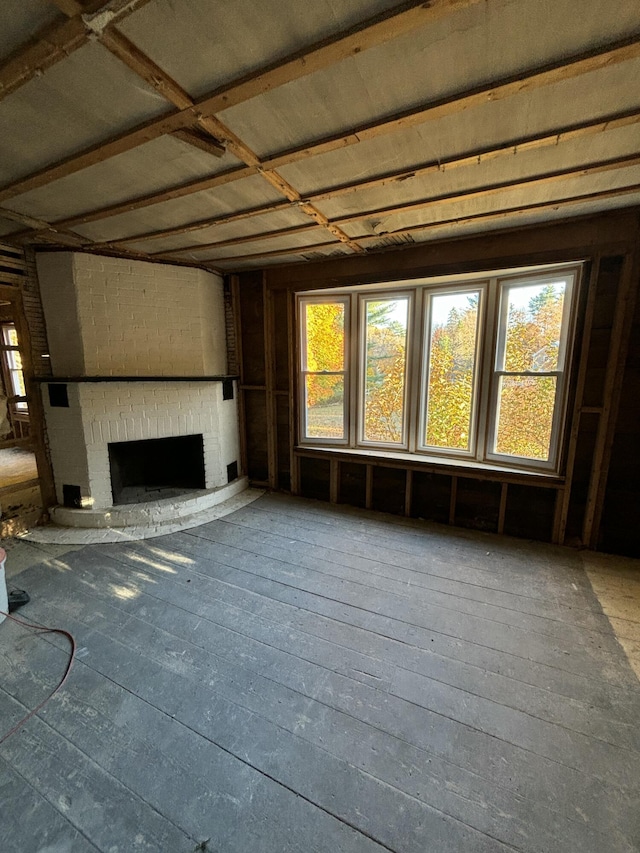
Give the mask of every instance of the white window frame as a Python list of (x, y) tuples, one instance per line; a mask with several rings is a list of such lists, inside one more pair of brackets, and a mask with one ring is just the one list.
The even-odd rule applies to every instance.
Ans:
[[(352, 338), (350, 320), (351, 299), (349, 295), (328, 295), (324, 296), (299, 297), (297, 309), (297, 324), (300, 331), (299, 339), (300, 343), (299, 420), (299, 440), (301, 444), (327, 446), (344, 446), (350, 444), (350, 342)], [(306, 326), (304, 319), (306, 315), (306, 306), (310, 304), (344, 304), (344, 338), (343, 371), (309, 371), (306, 362), (307, 349)], [(306, 435), (307, 429), (306, 378), (310, 375), (343, 375), (343, 438), (336, 438), (310, 437)]]
[[(570, 350), (569, 341), (573, 339), (574, 294), (579, 271), (575, 269), (561, 269), (536, 276), (511, 276), (498, 279), (497, 304), (497, 327), (494, 335), (495, 347), (491, 380), (485, 456), (487, 460), (503, 464), (512, 464), (515, 458), (521, 466), (553, 471), (557, 470), (561, 446), (561, 432), (566, 413), (567, 379)], [(506, 323), (508, 308), (507, 294), (510, 288), (543, 285), (561, 279), (565, 281), (561, 335), (557, 359), (557, 369), (553, 371), (506, 371), (498, 366), (503, 363), (506, 343)], [(498, 398), (501, 377), (510, 375), (541, 377), (552, 376), (556, 378), (556, 404), (554, 408), (550, 439), (550, 452), (548, 460), (533, 460), (499, 453), (491, 449), (495, 445), (499, 405)]]
[[(468, 459), (475, 459), (477, 455), (478, 424), (480, 405), (480, 383), (482, 367), (483, 332), (489, 281), (479, 280), (465, 286), (459, 283), (446, 286), (425, 289), (424, 298), (424, 325), (420, 387), (420, 414), (418, 432), (417, 451), (436, 456), (453, 457)], [(479, 293), (479, 300), (476, 330), (476, 347), (474, 364), (473, 397), (470, 421), (469, 449), (444, 448), (428, 445), (421, 440), (426, 434), (428, 389), (431, 346), (430, 336), (432, 303), (432, 298), (441, 295)]]
[[(552, 475), (560, 474), (575, 326), (577, 300), (583, 275), (584, 260), (557, 264), (442, 277), (379, 283), (297, 294), (298, 358), (299, 442), (301, 446), (353, 451), (367, 455), (398, 456), (418, 461)], [(499, 379), (505, 372), (497, 370), (506, 309), (502, 294), (516, 283), (526, 287), (560, 279), (567, 281), (563, 308), (562, 333), (558, 355), (558, 371), (533, 371), (535, 376), (558, 375), (549, 459), (544, 461), (495, 453), (492, 449), (496, 426), (496, 407)], [(480, 291), (478, 312), (473, 399), (468, 450), (432, 447), (425, 444), (429, 358), (431, 299), (437, 295)], [(366, 303), (383, 300), (409, 298), (405, 370), (403, 443), (377, 442), (364, 439), (364, 377), (366, 369)], [(305, 354), (304, 303), (314, 302), (345, 303), (344, 439), (306, 438), (305, 376)]]
[(12, 392), (9, 396), (13, 410), (17, 414), (27, 415), (28, 411), (28, 403), (27, 396), (22, 393), (22, 389), (16, 379), (18, 375), (22, 378), (22, 382), (24, 386), (24, 368), (16, 366), (16, 354), (21, 355), (21, 349), (19, 344), (12, 344), (10, 340), (11, 331), (18, 333), (14, 322), (2, 322), (1, 327), (1, 347), (5, 373), (12, 387), (5, 390)]
[[(357, 446), (365, 448), (378, 447), (394, 450), (407, 450), (409, 445), (408, 440), (410, 415), (409, 410), (409, 361), (412, 348), (412, 331), (411, 326), (414, 313), (413, 307), (415, 300), (415, 293), (409, 290), (386, 291), (358, 294), (357, 310), (358, 322), (358, 332), (357, 339), (359, 354), (357, 361), (359, 366), (358, 375), (358, 396), (356, 408), (357, 432)], [(372, 302), (401, 300), (407, 298), (407, 326), (405, 346), (405, 358), (403, 400), (403, 415), (402, 438), (400, 442), (384, 442), (365, 439), (365, 402), (367, 355), (366, 351), (367, 343), (367, 328), (366, 324), (367, 304)]]

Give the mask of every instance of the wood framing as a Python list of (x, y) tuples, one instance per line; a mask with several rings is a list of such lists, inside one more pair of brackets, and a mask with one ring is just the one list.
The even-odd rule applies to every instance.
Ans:
[(263, 274), (263, 312), (265, 351), (265, 383), (267, 423), (267, 448), (268, 480), (269, 488), (278, 488), (278, 460), (277, 437), (277, 415), (275, 393), (275, 359), (274, 342), (275, 332), (274, 327), (273, 304), (271, 294), (267, 289)]
[(595, 70), (635, 59), (640, 56), (640, 34), (604, 47), (575, 55), (557, 62), (538, 67), (507, 78), (411, 109), (366, 125), (359, 126), (346, 133), (333, 135), (287, 151), (265, 160), (266, 168), (279, 168), (307, 158), (329, 152), (434, 120), (465, 111), (484, 104), (503, 99), (567, 80)]
[(640, 264), (636, 255), (628, 254), (625, 258), (622, 276), (617, 296), (616, 307), (606, 368), (602, 412), (599, 419), (586, 507), (583, 525), (582, 543), (593, 550), (597, 547), (599, 531), (617, 415), (624, 375), (624, 369), (630, 332), (633, 319)]
[[(198, 99), (192, 107), (193, 101), (173, 112), (144, 123), (131, 130), (89, 148), (82, 152), (16, 181), (0, 190), (0, 202), (86, 168), (132, 149), (172, 131), (195, 124), (204, 114), (210, 115), (277, 87), (301, 78), (364, 50), (381, 44), (428, 23), (438, 17), (478, 3), (484, 0), (432, 0), (427, 4), (420, 2), (405, 3), (359, 24), (330, 38), (310, 45), (277, 62), (242, 77), (221, 88)], [(123, 35), (116, 36), (121, 57), (132, 68), (141, 53), (134, 45), (130, 51)], [(82, 19), (71, 19), (83, 30), (77, 37), (87, 40), (86, 30)], [(179, 93), (170, 86), (166, 91), (167, 96), (178, 97)], [(28, 64), (32, 77), (39, 66), (33, 61)], [(108, 47), (109, 35), (99, 34)], [(141, 68), (141, 75), (147, 74), (146, 69)], [(166, 75), (161, 71), (163, 84)]]
[(185, 143), (217, 158), (223, 157), (226, 152), (225, 146), (209, 136), (192, 129), (181, 129), (173, 132), (172, 136)]
[(7, 58), (0, 67), (0, 99), (5, 97), (76, 50), (88, 41), (88, 32), (81, 18), (77, 17), (57, 22), (42, 29), (25, 45), (20, 48)]

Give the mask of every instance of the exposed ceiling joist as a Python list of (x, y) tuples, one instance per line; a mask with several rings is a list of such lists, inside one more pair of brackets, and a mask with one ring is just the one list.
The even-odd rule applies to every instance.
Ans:
[(116, 240), (107, 241), (97, 245), (108, 246), (113, 248), (130, 243), (158, 239), (180, 235), (203, 229), (212, 225), (221, 225), (239, 221), (256, 216), (289, 209), (294, 205), (287, 201), (282, 201), (238, 211), (211, 219), (203, 220), (185, 225), (180, 225), (173, 228), (160, 230)]
[(481, 86), (424, 105), (350, 130), (346, 133), (334, 135), (264, 159), (265, 168), (280, 168), (308, 158), (353, 145), (393, 132), (404, 130), (434, 120), (443, 118), (494, 101), (521, 94), (591, 72), (640, 57), (640, 34), (604, 47), (571, 57)]
[(172, 136), (189, 145), (218, 158), (222, 157), (226, 151), (224, 145), (209, 136), (191, 129), (180, 129), (172, 133)]
[(206, 250), (263, 241), (272, 239), (298, 235), (307, 233), (317, 231), (319, 226), (315, 224), (310, 224), (269, 231), (255, 233), (250, 235), (244, 235), (240, 237), (231, 238), (207, 244), (198, 244), (183, 248), (170, 251), (161, 251), (150, 253), (151, 257), (160, 257), (168, 259), (179, 256), (186, 253)]
[(555, 147), (560, 144), (640, 123), (640, 109), (608, 116), (598, 120), (568, 126), (540, 135), (533, 135), (506, 142), (498, 146), (480, 148), (460, 156), (422, 163), (411, 168), (394, 171), (375, 177), (332, 187), (313, 193), (309, 198), (315, 202), (331, 199), (350, 193), (377, 188), (385, 185), (465, 167), (480, 165), (501, 158), (511, 158), (522, 153), (547, 147)]
[(26, 44), (21, 47), (5, 60), (0, 67), (0, 99), (5, 97), (70, 54), (88, 41), (88, 32), (81, 18), (76, 17), (47, 26)]
[[(533, 213), (560, 210), (586, 202), (604, 200), (620, 195), (640, 193), (640, 183), (618, 190), (607, 190), (587, 193), (555, 200), (512, 207), (498, 211), (482, 212), (464, 217), (456, 217), (432, 223), (419, 224), (398, 230), (388, 235), (372, 235), (359, 238), (360, 243), (381, 251), (400, 248), (406, 242), (399, 239), (420, 232), (436, 232), (475, 223), (487, 223), (524, 216)], [(326, 243), (317, 245), (272, 251), (260, 252), (249, 255), (230, 256), (208, 260), (203, 258), (199, 262), (206, 267), (213, 263), (228, 264), (234, 261), (241, 262), (285, 255), (305, 255), (311, 251), (331, 245)], [(399, 241), (379, 246), (386, 237)], [(413, 245), (413, 241), (406, 241), (407, 246)]]
[(485, 197), (509, 190), (528, 188), (570, 179), (584, 177), (600, 173), (632, 167), (640, 165), (640, 154), (602, 161), (585, 166), (560, 170), (540, 175), (503, 182), (488, 186), (417, 200), (409, 203), (370, 210), (339, 217), (331, 220), (334, 224), (341, 225), (372, 218), (385, 217), (467, 200)]
[[(258, 155), (216, 117), (199, 115), (199, 125), (205, 131), (205, 135), (196, 133), (191, 129), (180, 129), (173, 132), (174, 136), (203, 148), (210, 153), (221, 152), (215, 156), (223, 155), (225, 150), (218, 140), (224, 139), (230, 150), (249, 168), (256, 168), (258, 173), (279, 193), (289, 201), (299, 204), (300, 210), (355, 252), (360, 253), (365, 251), (336, 225), (329, 223), (328, 219), (309, 202), (304, 202), (296, 189), (274, 170), (264, 170)], [(116, 31), (112, 31), (112, 39), (118, 46), (114, 54), (132, 70), (150, 84), (169, 101), (180, 107), (193, 106), (193, 102), (188, 94), (175, 81), (134, 45)], [(103, 40), (104, 45), (109, 48), (109, 40)]]
[[(239, 256), (243, 261), (284, 256), (304, 256), (310, 253), (329, 248), (335, 249), (339, 249), (341, 245), (341, 241), (335, 240), (311, 244), (301, 247), (296, 247), (246, 254)], [(212, 259), (210, 263), (227, 263), (235, 261), (240, 258), (234, 255)], [(202, 261), (205, 265), (209, 261)]]
[(93, 0), (87, 3), (81, 3), (74, 0), (55, 0), (55, 4), (68, 18), (41, 29), (36, 35), (5, 60), (0, 67), (0, 100), (75, 51), (87, 42), (101, 28), (115, 24), (146, 4), (150, 0), (111, 0), (105, 4), (104, 0)]
[[(436, 222), (419, 224), (400, 229), (389, 234), (392, 237), (398, 237), (407, 236), (417, 232), (446, 230), (452, 226), (462, 226), (469, 223), (498, 221), (532, 213), (557, 210), (587, 202), (606, 200), (636, 193), (640, 193), (640, 183), (622, 188), (591, 192), (544, 202), (528, 204), (506, 208), (499, 211), (482, 212), (462, 217), (456, 217)], [(373, 235), (359, 238), (361, 242), (367, 245), (378, 242), (386, 235)]]
[[(190, 126), (203, 116), (242, 102), (274, 88), (301, 78), (362, 51), (385, 43), (445, 15), (484, 1), (480, 0), (430, 0), (430, 2), (415, 2), (405, 3), (321, 42), (315, 43), (275, 63), (239, 78), (231, 83), (200, 98), (194, 107), (187, 103), (176, 112), (166, 114), (57, 163), (16, 181), (0, 190), (0, 202), (12, 197), (37, 188), (120, 154), (177, 129)], [(115, 40), (124, 60), (129, 52), (129, 61), (139, 49), (128, 50), (125, 37), (119, 33)], [(111, 30), (101, 32), (100, 37), (106, 48), (114, 44)], [(137, 0), (141, 3), (149, 0)]]
[[(82, 246), (87, 242), (86, 238), (74, 232), (57, 228), (44, 220), (15, 211), (0, 206), (0, 218), (10, 221), (19, 223), (30, 228), (37, 230), (42, 239), (53, 236), (57, 240), (62, 243), (78, 246)], [(8, 235), (4, 239), (11, 239), (12, 235)]]
[[(438, 164), (428, 164), (422, 168), (406, 171), (375, 179), (322, 191), (309, 197), (310, 201), (316, 203), (361, 188), (367, 188), (429, 172), (435, 172), (478, 162), (479, 158), (492, 159), (497, 156), (508, 155), (512, 156), (518, 149), (517, 145), (510, 144), (494, 149), (486, 149)], [(625, 158), (566, 169), (559, 172), (472, 190), (424, 200), (424, 204), (448, 203), (454, 200), (489, 194), (522, 186), (591, 174), (612, 169), (635, 165), (635, 157)], [(227, 219), (217, 217), (162, 231), (149, 232), (109, 242), (114, 245), (124, 245), (129, 242), (141, 242), (189, 233), (226, 223)], [(242, 212), (242, 218), (249, 218), (271, 212), (272, 206), (266, 205)], [(341, 224), (375, 215), (380, 215), (380, 211), (369, 211), (336, 221)], [(554, 144), (554, 140), (561, 138), (560, 132), (549, 136), (534, 138), (547, 140), (547, 144)], [(589, 126), (604, 129), (609, 125), (609, 120)], [(623, 126), (627, 119), (620, 118), (621, 125), (616, 125), (614, 119), (610, 120), (610, 126)], [(177, 251), (196, 251), (198, 247), (194, 245)], [(388, 215), (392, 212), (402, 212), (403, 208), (390, 208)], [(634, 121), (640, 120), (640, 113), (633, 113)], [(409, 209), (417, 204), (424, 205), (420, 202), (408, 205)], [(566, 131), (570, 136), (573, 131)]]
[(343, 32), (322, 40), (270, 65), (237, 80), (233, 85), (199, 98), (196, 105), (203, 111), (216, 113), (234, 106), (286, 84), (322, 70), (369, 49), (380, 46), (421, 27), (433, 24), (436, 20), (472, 6), (485, 2), (485, 0), (428, 0), (428, 2), (407, 2), (370, 18)]
[[(486, 197), (510, 190), (539, 185), (640, 165), (640, 154), (594, 163), (589, 166), (562, 170), (537, 176), (497, 184), (420, 200), (406, 204), (372, 210), (330, 220), (332, 224), (341, 225), (372, 218), (385, 217), (428, 208), (433, 208), (452, 203)], [(254, 235), (249, 235), (229, 240), (189, 246), (167, 252), (153, 253), (169, 258), (191, 252), (195, 253), (226, 246), (284, 237), (296, 233), (299, 229), (281, 229)], [(381, 230), (373, 237), (357, 237), (358, 243), (365, 243), (371, 239), (377, 239), (387, 233), (397, 233), (391, 230)], [(609, 191), (609, 198), (618, 192), (621, 196), (628, 192), (626, 186), (616, 190)], [(404, 228), (398, 233), (404, 233)]]
[[(640, 121), (640, 109), (603, 117), (597, 120), (564, 127), (542, 134), (514, 140), (497, 147), (479, 149), (438, 164), (430, 163), (421, 164), (411, 169), (385, 175), (377, 179), (328, 189), (307, 197), (314, 202), (367, 186), (382, 185), (392, 180), (401, 180), (407, 172), (425, 174), (436, 169), (445, 168), (450, 169), (503, 156), (510, 156), (521, 151), (550, 146), (626, 126)], [(60, 220), (59, 224), (63, 227), (89, 223), (170, 200), (183, 197), (241, 179), (256, 172), (245, 169), (238, 169), (223, 174), (178, 185), (164, 191), (141, 196), (119, 204), (106, 206), (86, 213)], [(277, 154), (260, 164), (266, 169), (276, 164), (283, 166), (326, 152), (327, 140), (322, 140), (315, 144), (292, 150), (287, 154)], [(335, 145), (333, 149), (357, 144), (365, 139), (362, 129), (352, 129), (340, 137), (343, 144)], [(386, 132), (402, 131), (406, 124), (385, 122)], [(458, 99), (460, 110), (464, 109), (468, 93), (463, 93)], [(224, 132), (220, 124), (214, 124), (215, 130), (220, 138), (224, 138)], [(424, 112), (424, 106), (416, 109), (416, 114)], [(210, 122), (218, 122), (212, 117)], [(405, 114), (406, 121), (411, 118)]]

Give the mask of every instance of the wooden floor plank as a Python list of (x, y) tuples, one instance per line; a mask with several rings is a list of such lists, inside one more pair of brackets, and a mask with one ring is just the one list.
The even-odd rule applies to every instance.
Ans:
[[(244, 514), (239, 524), (244, 533), (243, 541), (247, 550), (260, 549), (267, 557), (269, 547), (290, 558), (306, 558), (304, 565), (311, 565), (331, 575), (349, 578), (372, 587), (433, 604), (449, 610), (517, 626), (533, 632), (563, 637), (571, 636), (582, 642), (589, 636), (585, 628), (597, 634), (599, 640), (610, 641), (610, 628), (604, 615), (585, 611), (579, 613), (578, 622), (573, 623), (574, 609), (564, 608), (553, 618), (549, 612), (530, 613), (521, 606), (521, 597), (494, 590), (486, 595), (491, 601), (461, 595), (459, 589), (463, 585), (452, 581), (441, 583), (446, 589), (435, 589), (422, 572), (367, 557), (355, 556), (340, 549), (341, 539), (333, 536), (330, 546), (326, 546), (327, 534), (316, 534), (304, 539), (292, 539), (294, 532), (291, 526), (281, 526), (270, 519), (262, 521), (255, 532), (255, 516), (248, 519)], [(222, 520), (203, 526), (206, 536), (222, 543), (238, 541), (238, 536), (228, 529), (239, 522)], [(499, 600), (499, 594), (510, 596), (508, 603)], [(564, 610), (570, 618), (564, 619)], [(351, 570), (347, 575), (345, 569)]]
[[(573, 807), (590, 814), (598, 813), (613, 831), (623, 818), (628, 805), (620, 789), (615, 794), (609, 785), (619, 784), (611, 778), (605, 796), (601, 782), (534, 754), (485, 736), (480, 732), (390, 696), (381, 696), (380, 692), (366, 686), (354, 684), (350, 679), (287, 660), (282, 664), (275, 655), (265, 655), (253, 662), (255, 676), (261, 663), (261, 671), (271, 678), (286, 679), (292, 689), (308, 691), (313, 699), (315, 689), (319, 687), (326, 702), (343, 702), (342, 709), (351, 714), (366, 714), (368, 722), (385, 731), (392, 729), (397, 737), (458, 764), (462, 755), (473, 772), (502, 786), (515, 775), (520, 779), (515, 791), (526, 800), (545, 801), (550, 808), (554, 806), (553, 798), (548, 798), (549, 791), (570, 786), (574, 794)], [(171, 640), (158, 637), (158, 629), (134, 619), (127, 619), (124, 611), (113, 614), (111, 605), (97, 606), (82, 594), (70, 603), (66, 589), (47, 591), (47, 601), (62, 610), (68, 622), (72, 611), (89, 626), (112, 625), (126, 646), (114, 657), (120, 670), (130, 647), (138, 661), (144, 655), (146, 667), (162, 666), (176, 677), (187, 678), (196, 686), (219, 665), (201, 648), (173, 636)], [(237, 720), (245, 704), (240, 700), (233, 710), (225, 709), (219, 713), (224, 719), (230, 715)], [(253, 652), (246, 647), (237, 650), (239, 659), (246, 665)], [(330, 742), (331, 734), (323, 731), (323, 741)], [(106, 635), (100, 638), (100, 649), (105, 648)], [(216, 635), (216, 653), (220, 648), (220, 635)], [(263, 705), (251, 708), (253, 714), (259, 713)], [(294, 719), (291, 727), (294, 731), (298, 719)], [(220, 689), (220, 677), (214, 683)], [(232, 646), (229, 660), (234, 659)], [(222, 701), (218, 694), (215, 701)]]
[[(177, 645), (162, 665), (121, 643), (116, 644), (106, 635), (80, 625), (67, 617), (89, 654), (83, 661), (179, 721), (262, 775), (307, 801), (339, 824), (356, 830), (362, 842), (377, 841), (371, 850), (390, 849), (394, 838), (402, 839), (401, 850), (421, 853), (431, 841), (442, 851), (470, 850), (486, 853), (515, 849), (474, 829), (464, 822), (451, 818), (416, 798), (386, 784), (297, 734), (271, 722), (255, 711), (228, 700), (203, 679), (204, 668), (186, 675), (188, 667)], [(311, 849), (327, 850), (325, 838)], [(54, 605), (61, 615), (66, 608), (62, 600)], [(173, 667), (166, 665), (173, 656), (181, 661)], [(300, 838), (296, 849), (307, 849)], [(335, 849), (358, 849), (344, 845)], [(117, 635), (123, 637), (123, 625)]]
[[(327, 713), (314, 714), (314, 704), (299, 696), (297, 705), (291, 691), (272, 691), (271, 698), (263, 689), (254, 691), (252, 712), (254, 717), (265, 712), (267, 704), (276, 709), (278, 730), (294, 726), (296, 739), (309, 739), (313, 733), (325, 745), (337, 740), (343, 757), (353, 754), (359, 765), (369, 773), (375, 769), (393, 776), (396, 788), (398, 774), (416, 796), (422, 792), (441, 797), (450, 806), (457, 797), (459, 811), (467, 818), (484, 821), (488, 828), (495, 826), (500, 814), (509, 816), (500, 832), (510, 831), (518, 843), (518, 849), (535, 849), (541, 838), (545, 838), (546, 850), (561, 850), (580, 839), (586, 850), (595, 850), (606, 841), (590, 827), (585, 827), (575, 811), (571, 820), (536, 803), (532, 807), (531, 792), (514, 794), (503, 787), (497, 787), (441, 762), (432, 770), (432, 761), (401, 739), (386, 743), (378, 728), (370, 728), (368, 737), (345, 715), (331, 727), (327, 722)], [(234, 704), (231, 712), (224, 697), (224, 685), (218, 672), (208, 672), (215, 690), (208, 694), (206, 680), (202, 678), (190, 679), (183, 665), (185, 656), (177, 650), (183, 660), (169, 671), (154, 662), (129, 652), (127, 647), (90, 628), (84, 634), (81, 625), (71, 622), (89, 653), (82, 659), (84, 666), (92, 666), (110, 678), (122, 683), (127, 690), (140, 692), (146, 702), (161, 707), (168, 701), (164, 711), (207, 737), (216, 734), (213, 740), (232, 752), (242, 747), (246, 760), (252, 764), (260, 758), (248, 749), (256, 730), (240, 724), (249, 720), (242, 704)], [(595, 810), (604, 821), (607, 810), (614, 808), (612, 830), (617, 838), (620, 810), (600, 797)], [(258, 731), (260, 745), (266, 736), (271, 754), (278, 753), (278, 737)], [(203, 730), (202, 707), (207, 707), (206, 721), (218, 721), (220, 728)], [(578, 798), (573, 806), (590, 808), (583, 798)], [(414, 849), (401, 832), (405, 844), (398, 849)], [(623, 838), (619, 837), (619, 850), (629, 849)], [(522, 845), (522, 837), (530, 836), (533, 843)], [(87, 691), (81, 688), (80, 697), (84, 703)], [(187, 697), (185, 707), (175, 696)], [(539, 816), (534, 827), (530, 821), (532, 815)], [(444, 789), (437, 781), (450, 780)], [(473, 799), (469, 799), (468, 790), (473, 784)], [(224, 723), (233, 720), (233, 732)], [(518, 811), (529, 817), (529, 821), (517, 815)], [(540, 784), (546, 785), (549, 781), (540, 779)], [(474, 846), (462, 849), (481, 849)], [(117, 637), (124, 639), (120, 630)]]
[[(462, 615), (425, 602), (416, 603), (412, 595), (400, 596), (385, 590), (380, 590), (354, 578), (348, 568), (341, 571), (334, 564), (318, 566), (314, 560), (311, 567), (304, 565), (305, 559), (264, 545), (259, 555), (260, 571), (280, 577), (284, 576), (297, 587), (313, 592), (320, 592), (337, 600), (366, 607), (372, 611), (404, 621), (416, 627), (427, 628), (443, 636), (457, 640), (465, 640), (493, 649), (519, 655), (528, 660), (543, 662), (563, 670), (602, 678), (611, 683), (622, 685), (630, 683), (633, 675), (625, 659), (620, 659), (614, 640), (609, 636), (602, 644), (610, 647), (603, 649), (585, 636), (584, 642), (564, 643), (562, 648), (541, 635), (525, 631), (516, 626), (499, 624), (492, 620), (466, 614)], [(215, 543), (215, 559), (241, 569), (256, 566), (255, 549), (241, 535), (230, 544), (217, 528), (205, 525), (191, 532), (191, 538), (205, 539)], [(607, 664), (606, 668), (599, 666), (604, 659)]]
[[(0, 747), (0, 783), (19, 785), (36, 826), (45, 822), (77, 851), (172, 851), (358, 853), (566, 853), (633, 853), (640, 845), (637, 809), (640, 757), (638, 683), (601, 612), (579, 561), (565, 550), (447, 530), (430, 525), (279, 496), (265, 496), (249, 508), (192, 531), (141, 542), (88, 547), (66, 553), (43, 550), (43, 559), (20, 573), (20, 584), (33, 595), (24, 615), (72, 629), (80, 646), (71, 679), (41, 713)], [(8, 624), (0, 626), (0, 733), (55, 684), (65, 660), (65, 641), (52, 635), (25, 639)], [(0, 831), (12, 827), (0, 809)]]
[(584, 701), (602, 708), (622, 721), (634, 720), (636, 692), (597, 680), (597, 673), (578, 674), (559, 669), (544, 662), (539, 664), (508, 652), (494, 650), (470, 641), (456, 639), (367, 609), (359, 598), (352, 604), (329, 597), (323, 586), (316, 591), (304, 590), (292, 583), (286, 572), (270, 572), (269, 562), (256, 557), (253, 564), (245, 561), (240, 569), (216, 560), (226, 558), (229, 562), (229, 555), (193, 536), (175, 534), (168, 539), (159, 539), (149, 543), (131, 543), (115, 546), (102, 546), (102, 550), (115, 557), (129, 554), (137, 567), (156, 568), (162, 573), (172, 573), (187, 564), (191, 574), (200, 573), (209, 580), (287, 604), (305, 612), (331, 620), (332, 624), (365, 630), (367, 635), (393, 641), (444, 660), (467, 663), (482, 670), (509, 678), (518, 683), (539, 687), (548, 693)]
[[(640, 750), (640, 734), (633, 718), (625, 723), (601, 712), (590, 703), (551, 701), (548, 691), (528, 686), (461, 662), (448, 661), (433, 654), (399, 643), (391, 644), (369, 631), (341, 624), (254, 594), (250, 597), (237, 588), (198, 576), (189, 568), (181, 567), (182, 576), (176, 577), (148, 564), (146, 571), (136, 571), (135, 588), (145, 600), (149, 596), (175, 605), (248, 637), (274, 645), (285, 651), (323, 663), (330, 662), (344, 674), (379, 688), (388, 686), (397, 677), (399, 668), (409, 673), (420, 673), (429, 679), (500, 704), (608, 743)], [(86, 553), (75, 561), (71, 558), (65, 562), (74, 568), (76, 576), (95, 590), (100, 581), (114, 587), (131, 588), (131, 564), (114, 562), (111, 558)], [(135, 612), (147, 614), (148, 610), (138, 600)], [(97, 567), (90, 571), (93, 560)], [(317, 655), (325, 647), (326, 654)]]
[(99, 849), (87, 839), (49, 802), (24, 780), (5, 759), (0, 758), (0, 803), (2, 803), (2, 849), (8, 853), (15, 851), (59, 850), (68, 853), (96, 853)]

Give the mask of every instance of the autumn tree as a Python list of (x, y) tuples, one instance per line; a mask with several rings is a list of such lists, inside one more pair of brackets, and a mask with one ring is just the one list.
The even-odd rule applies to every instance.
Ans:
[(474, 294), (466, 297), (467, 305), (462, 309), (454, 308), (450, 311), (446, 324), (436, 325), (432, 329), (428, 383), (427, 416), (425, 444), (434, 447), (467, 450), (469, 446), (475, 362), (478, 295)]
[(306, 378), (307, 426), (307, 436), (319, 438), (341, 438), (344, 431), (343, 414), (344, 380), (342, 375), (334, 375), (344, 370), (344, 323), (345, 307), (343, 303), (328, 303), (309, 303), (305, 304), (306, 352), (306, 368), (309, 373)]
[(496, 447), (498, 453), (542, 460), (548, 459), (556, 395), (556, 376), (529, 375), (538, 372), (543, 373), (557, 370), (564, 301), (564, 292), (549, 284), (529, 300), (525, 308), (510, 305), (508, 314), (504, 369), (516, 375), (502, 377), (499, 390)]
[[(386, 300), (367, 303), (367, 340), (364, 415), (364, 437), (371, 441), (397, 443), (402, 440), (405, 381), (406, 318), (404, 324), (390, 314), (398, 303)], [(398, 307), (407, 303), (403, 300)]]

